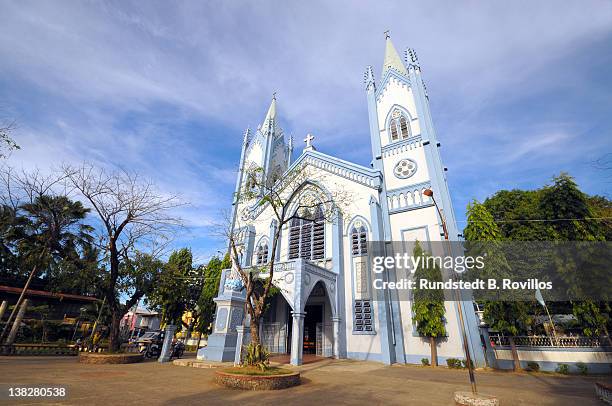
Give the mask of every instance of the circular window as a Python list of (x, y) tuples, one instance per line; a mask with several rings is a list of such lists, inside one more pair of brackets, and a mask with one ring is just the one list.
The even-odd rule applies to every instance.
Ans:
[(413, 160), (407, 159), (402, 159), (396, 164), (394, 168), (394, 172), (395, 176), (399, 178), (404, 179), (411, 177), (416, 172), (417, 168), (417, 164)]

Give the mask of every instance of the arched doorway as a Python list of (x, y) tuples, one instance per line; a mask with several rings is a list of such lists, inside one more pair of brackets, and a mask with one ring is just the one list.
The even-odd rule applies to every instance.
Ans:
[(333, 356), (334, 334), (332, 318), (333, 318), (333, 310), (327, 290), (323, 282), (319, 281), (314, 286), (309, 295), (304, 307), (303, 346), (303, 354), (311, 356), (325, 357), (329, 357)]

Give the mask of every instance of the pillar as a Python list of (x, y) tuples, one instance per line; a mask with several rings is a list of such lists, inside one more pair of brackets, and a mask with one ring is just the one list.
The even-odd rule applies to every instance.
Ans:
[(332, 317), (333, 329), (333, 354), (334, 358), (339, 359), (340, 357), (340, 323), (341, 319), (338, 317)]
[(293, 321), (292, 328), (291, 358), (291, 364), (297, 366), (302, 364), (303, 356), (303, 344), (304, 322), (304, 318), (307, 313), (301, 312), (292, 312)]
[(8, 305), (8, 303), (5, 299), (0, 306), (0, 321), (1, 321), (3, 317), (5, 312)]
[(7, 345), (11, 345), (13, 344), (24, 316), (29, 302), (27, 298), (23, 300), (23, 301), (19, 310), (6, 342)]
[(171, 361), (170, 360), (172, 348), (172, 343), (173, 339), (177, 326), (173, 325), (167, 325), (165, 329), (165, 335), (161, 352), (158, 362), (162, 363)]
[(235, 354), (234, 361), (234, 366), (241, 365), (242, 348), (250, 342), (250, 328), (242, 325), (238, 325), (240, 326), (236, 326), (237, 337)]

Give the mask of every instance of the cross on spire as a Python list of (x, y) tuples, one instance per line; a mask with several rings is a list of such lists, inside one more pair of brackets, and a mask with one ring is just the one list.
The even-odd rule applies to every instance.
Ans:
[(304, 151), (316, 150), (312, 144), (312, 140), (313, 141), (315, 137), (311, 134), (309, 132), (304, 140), (305, 144), (306, 142), (306, 148), (305, 146)]
[(386, 30), (385, 32), (384, 30), (385, 39), (391, 38), (390, 37), (389, 33), (390, 31), (390, 30)]

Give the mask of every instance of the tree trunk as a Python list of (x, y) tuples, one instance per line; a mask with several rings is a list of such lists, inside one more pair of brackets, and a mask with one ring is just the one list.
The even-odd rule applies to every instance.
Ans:
[(109, 334), (109, 352), (117, 352), (120, 348), (120, 322), (121, 318), (120, 311), (113, 309), (112, 312), (111, 322)]
[(201, 337), (202, 339), (202, 334), (200, 331), (198, 334), (198, 338), (196, 348), (196, 354), (199, 349), (200, 347)]
[(259, 329), (260, 319), (255, 317), (251, 317), (250, 324), (250, 335), (251, 335), (250, 339), (251, 343), (256, 344), (254, 345), (260, 344)]
[[(38, 265), (36, 264), (33, 268), (23, 288), (15, 306), (9, 316), (7, 320), (1, 335), (0, 336), (0, 342), (1, 344), (9, 330), (13, 318), (21, 306), (22, 302), (24, 301), (25, 295), (34, 277), (37, 273)], [(39, 262), (42, 259), (44, 251), (38, 257)]]
[(437, 357), (437, 348), (436, 337), (431, 336), (430, 339), (431, 360), (431, 365), (432, 367), (436, 367), (438, 366)]
[(511, 349), (514, 365), (514, 371), (518, 371), (517, 372), (522, 370), (519, 359), (518, 352), (516, 345), (512, 336), (508, 336)]

